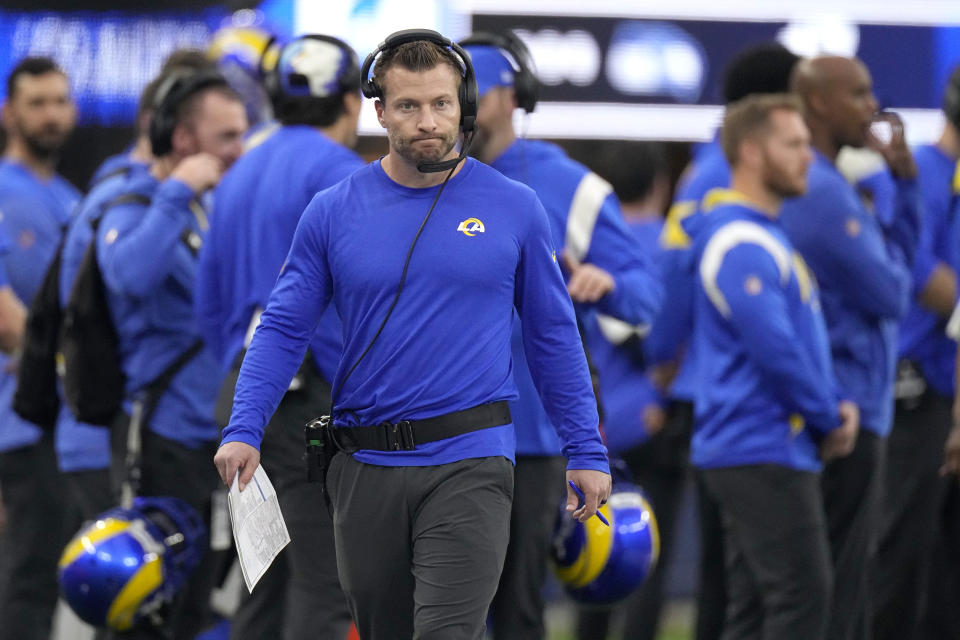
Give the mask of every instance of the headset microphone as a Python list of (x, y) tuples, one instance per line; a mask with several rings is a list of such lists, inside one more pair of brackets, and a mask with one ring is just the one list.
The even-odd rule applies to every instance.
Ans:
[(473, 139), (473, 134), (471, 133), (464, 136), (462, 147), (459, 156), (451, 160), (432, 162), (422, 162), (417, 164), (417, 170), (422, 173), (433, 173), (447, 171), (453, 169), (458, 165), (466, 158)]

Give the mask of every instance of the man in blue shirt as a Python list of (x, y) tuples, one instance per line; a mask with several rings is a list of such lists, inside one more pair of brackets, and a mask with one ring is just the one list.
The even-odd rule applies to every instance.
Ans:
[[(328, 471), (339, 574), (361, 637), (371, 640), (401, 637), (479, 639), (505, 558), (513, 484), (514, 428), (505, 402), (516, 398), (509, 344), (515, 308), (522, 319), (527, 359), (569, 461), (567, 475), (587, 497), (581, 507), (570, 489), (566, 508), (582, 521), (590, 517), (611, 491), (607, 460), (597, 427), (596, 404), (571, 305), (556, 259), (547, 216), (532, 190), (455, 151), (459, 129), (472, 130), (476, 92), (468, 55), (434, 31), (394, 33), (368, 59), (360, 73), (365, 95), (375, 96), (378, 119), (388, 132), (389, 154), (315, 197), (303, 215), (288, 258), (243, 363), (230, 422), (215, 460), (223, 480), (245, 487), (257, 466), (263, 429), (300, 363), (322, 313), (332, 300), (343, 323), (344, 346), (334, 379), (332, 440), (340, 448)], [(364, 77), (375, 59), (373, 80)]]
[[(2, 260), (15, 296), (27, 306), (39, 287), (80, 195), (76, 189), (55, 173), (59, 152), (75, 124), (75, 112), (66, 75), (48, 58), (26, 58), (13, 68), (7, 80), (7, 100), (3, 107), (3, 124), (9, 140), (0, 169), (0, 221), (13, 244)], [(15, 414), (10, 403), (17, 382), (9, 355), (0, 355), (0, 483), (10, 528), (2, 553), (8, 554), (7, 571), (0, 579), (2, 618), (0, 622), (0, 638), (47, 639), (57, 596), (56, 565), (60, 552), (70, 533), (65, 500), (50, 435)]]
[(693, 249), (697, 279), (694, 301), (694, 337), (700, 382), (695, 399), (696, 424), (691, 446), (691, 462), (703, 470), (705, 488), (719, 505), (723, 523), (728, 598), (723, 638), (819, 640), (825, 636), (830, 608), (832, 578), (826, 525), (818, 478), (820, 459), (846, 455), (853, 449), (858, 427), (858, 408), (850, 401), (839, 401), (816, 282), (782, 230), (778, 220), (782, 199), (804, 193), (811, 157), (808, 134), (796, 100), (788, 96), (750, 96), (727, 109), (721, 141), (731, 169), (731, 191), (701, 218)]
[[(610, 184), (569, 157), (555, 144), (516, 138), (512, 117), (519, 106), (530, 112), (535, 108), (535, 76), (527, 49), (516, 36), (477, 33), (462, 42), (473, 61), (478, 80), (477, 136), (470, 153), (507, 177), (532, 187), (548, 213), (553, 243), (567, 270), (568, 292), (583, 314), (588, 306), (632, 325), (648, 325), (659, 307), (662, 287), (649, 259), (624, 224), (616, 196)], [(512, 343), (514, 374), (520, 396), (510, 407), (517, 426), (517, 454), (510, 544), (493, 609), (494, 636), (499, 640), (545, 637), (542, 592), (558, 496), (562, 495), (563, 461), (554, 428), (542, 406), (524, 357), (521, 322), (515, 321)]]
[[(366, 164), (350, 148), (355, 142), (361, 103), (358, 60), (349, 45), (328, 36), (301, 36), (281, 48), (275, 68), (267, 70), (267, 84), (280, 127), (242, 157), (229, 171), (216, 189), (211, 229), (201, 252), (196, 295), (197, 314), (206, 343), (213, 346), (224, 369), (237, 368), (287, 255), (301, 214), (316, 193), (332, 186)], [(330, 388), (341, 350), (341, 325), (334, 309), (324, 313), (295, 385), (289, 389), (270, 422), (261, 446), (261, 461), (276, 490), (292, 541), (231, 620), (232, 639), (293, 640), (306, 637), (343, 640), (350, 622), (350, 614), (337, 577), (332, 523), (322, 503), (319, 485), (308, 483), (303, 465), (303, 424), (329, 410)], [(232, 402), (235, 373), (220, 394)]]
[[(802, 61), (794, 72), (793, 89), (802, 97), (815, 151), (806, 195), (785, 202), (782, 214), (783, 227), (814, 273), (822, 288), (823, 313), (827, 323), (836, 377), (841, 390), (860, 407), (862, 428), (853, 455), (826, 466), (822, 480), (835, 571), (836, 589), (828, 638), (840, 640), (859, 636), (871, 609), (867, 567), (878, 532), (878, 505), (884, 441), (891, 428), (898, 323), (907, 311), (911, 286), (911, 268), (918, 238), (920, 205), (914, 160), (905, 142), (902, 126), (895, 122), (893, 139), (884, 146), (872, 139), (869, 132), (877, 110), (869, 73), (863, 64), (854, 58), (823, 57)], [(842, 146), (861, 147), (869, 143), (882, 153), (897, 183), (890, 221), (884, 222), (866, 209), (857, 193), (834, 166)]]
[[(659, 264), (664, 286), (664, 303), (645, 341), (645, 350), (650, 360), (663, 374), (658, 377), (666, 379), (675, 371), (669, 386), (672, 421), (687, 422), (693, 411), (692, 403), (696, 384), (696, 355), (690, 342), (694, 277), (686, 267), (693, 242), (682, 226), (687, 217), (700, 215), (700, 203), (710, 190), (729, 186), (730, 170), (720, 144), (719, 130), (712, 141), (700, 147), (682, 176), (660, 240), (663, 250)], [(702, 486), (702, 476), (698, 471), (695, 475), (697, 485), (698, 515), (701, 545), (696, 632), (697, 640), (720, 640), (726, 607), (721, 526), (718, 509)], [(749, 95), (787, 92), (790, 76), (800, 58), (778, 43), (763, 43), (742, 50), (727, 66), (724, 72), (723, 95), (725, 104), (730, 105)]]
[[(218, 73), (174, 73), (159, 87), (151, 122), (152, 161), (148, 171), (130, 177), (121, 192), (149, 197), (150, 205), (135, 202), (114, 206), (106, 212), (97, 229), (96, 249), (111, 315), (118, 334), (121, 365), (127, 380), (125, 409), (142, 417), (141, 434), (141, 474), (138, 495), (177, 497), (189, 503), (209, 526), (212, 495), (217, 488), (216, 474), (207, 472), (219, 431), (211, 416), (220, 378), (220, 365), (210, 349), (201, 349), (193, 301), (197, 253), (209, 224), (201, 199), (242, 152), (242, 139), (247, 123), (242, 102)], [(210, 589), (217, 578), (218, 556), (207, 549), (201, 563), (164, 615), (163, 632), (178, 638), (192, 638), (206, 622)], [(166, 387), (153, 397), (144, 397), (143, 390), (180, 359), (181, 365)], [(147, 621), (122, 637), (154, 637), (157, 632)], [(125, 451), (113, 452), (123, 460)]]
[(957, 637), (955, 589), (957, 569), (951, 500), (955, 502), (954, 480), (940, 478), (937, 473), (950, 424), (955, 381), (956, 345), (945, 333), (946, 324), (956, 302), (957, 281), (954, 226), (956, 222), (954, 184), (960, 149), (960, 67), (954, 69), (944, 96), (945, 125), (937, 143), (914, 148), (918, 182), (923, 202), (923, 220), (912, 273), (911, 306), (900, 328), (899, 362), (893, 425), (887, 444), (887, 460), (873, 589), (875, 600), (873, 631), (875, 639)]

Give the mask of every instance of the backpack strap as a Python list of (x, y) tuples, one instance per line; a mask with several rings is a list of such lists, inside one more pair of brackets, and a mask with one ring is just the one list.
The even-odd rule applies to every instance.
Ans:
[(104, 203), (100, 208), (98, 215), (91, 219), (90, 224), (94, 231), (96, 232), (102, 219), (109, 210), (116, 207), (128, 204), (134, 204), (149, 205), (151, 202), (151, 198), (141, 193), (132, 192), (120, 195)]

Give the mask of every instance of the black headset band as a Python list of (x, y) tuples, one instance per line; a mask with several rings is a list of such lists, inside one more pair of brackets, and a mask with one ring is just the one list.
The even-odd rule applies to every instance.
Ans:
[(431, 42), (454, 52), (461, 61), (463, 67), (462, 72), (465, 81), (475, 81), (473, 66), (469, 56), (461, 46), (435, 31), (426, 29), (408, 29), (393, 33), (377, 46), (375, 50), (366, 57), (361, 68), (361, 84), (364, 90), (364, 95), (369, 98), (378, 97), (376, 93), (377, 89), (375, 81), (369, 76), (378, 56), (385, 51), (411, 42), (422, 41)]
[(535, 72), (531, 54), (527, 46), (512, 32), (508, 31), (503, 34), (488, 32), (477, 32), (460, 41), (460, 45), (464, 47), (473, 46), (490, 46), (501, 50), (507, 54), (511, 60), (511, 65), (514, 69), (514, 89), (518, 105), (529, 113), (533, 112), (539, 97), (539, 82)]

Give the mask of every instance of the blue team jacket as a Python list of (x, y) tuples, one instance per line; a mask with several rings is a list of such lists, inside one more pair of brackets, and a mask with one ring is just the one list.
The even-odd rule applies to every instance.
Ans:
[[(49, 180), (39, 178), (25, 167), (5, 159), (0, 164), (0, 221), (11, 241), (10, 248), (2, 258), (10, 285), (20, 300), (28, 306), (39, 287), (80, 198), (80, 192), (58, 175)], [(0, 353), (0, 451), (6, 451), (36, 443), (42, 437), (40, 428), (20, 418), (12, 409), (12, 397), (16, 387), (16, 374), (7, 372), (9, 357)], [(62, 408), (59, 420), (69, 419), (69, 412)]]
[[(264, 309), (287, 255), (300, 215), (316, 193), (338, 182), (365, 164), (359, 156), (311, 127), (286, 126), (270, 129), (270, 135), (243, 155), (229, 170), (214, 193), (211, 228), (201, 251), (196, 292), (197, 315), (204, 339), (226, 370), (242, 348), (255, 311)], [(341, 345), (341, 326), (335, 311), (331, 310), (322, 318), (311, 344), (314, 360), (326, 380), (331, 380), (338, 362)]]
[[(457, 175), (450, 179), (414, 250), (403, 292), (378, 341), (335, 396), (334, 420), (343, 427), (442, 415), (489, 402), (516, 398), (509, 341), (515, 308), (523, 325), (525, 355), (572, 468), (608, 470), (606, 451), (599, 438), (595, 401), (572, 307), (555, 257), (547, 216), (533, 191), (468, 158)], [(224, 431), (223, 442), (240, 441), (258, 447), (265, 427), (297, 368), (322, 312), (332, 301), (344, 325), (344, 347), (333, 383), (335, 391), (376, 332), (394, 298), (407, 250), (439, 187), (416, 189), (394, 183), (376, 161), (316, 196), (302, 216), (288, 258), (241, 367), (230, 425)], [(432, 465), (485, 456), (514, 457), (516, 445), (512, 423), (421, 445), (411, 452), (359, 452), (353, 455), (362, 462), (396, 466)]]
[(838, 398), (816, 283), (799, 254), (795, 252), (779, 224), (743, 200), (727, 197), (702, 217), (691, 255), (695, 266), (694, 327), (693, 341), (697, 350), (699, 383), (695, 399), (695, 429), (691, 444), (691, 460), (698, 467), (709, 468), (762, 464), (774, 464), (811, 472), (820, 469), (816, 442), (840, 424), (837, 412)]
[[(663, 292), (652, 258), (646, 256), (627, 228), (611, 186), (582, 165), (572, 160), (556, 145), (543, 142), (518, 139), (490, 165), (499, 172), (534, 189), (548, 214), (553, 245), (558, 250), (568, 251), (581, 262), (589, 262), (611, 273), (616, 283), (615, 290), (594, 305), (596, 311), (634, 325), (648, 325), (659, 308)], [(512, 343), (515, 376), (520, 398), (510, 405), (517, 428), (517, 454), (530, 456), (557, 455), (561, 449), (555, 430), (541, 404), (524, 353), (521, 322), (514, 323)]]
[[(151, 205), (129, 204), (110, 208), (101, 222), (96, 236), (98, 259), (107, 290), (111, 313), (118, 333), (123, 370), (127, 377), (128, 404), (146, 384), (152, 381), (199, 338), (193, 300), (197, 258), (182, 238), (186, 232), (195, 243), (206, 233), (202, 208), (190, 205), (195, 196), (185, 184), (174, 179), (166, 179), (161, 185), (148, 171), (135, 176), (126, 183), (125, 192), (143, 194), (152, 197)], [(175, 375), (169, 388), (161, 397), (149, 427), (154, 433), (196, 449), (217, 438), (219, 431), (213, 420), (213, 407), (222, 377), (218, 362), (210, 350), (205, 348)]]
[(919, 231), (919, 194), (915, 181), (898, 181), (890, 225), (885, 227), (865, 207), (855, 190), (823, 154), (816, 153), (808, 178), (808, 191), (804, 196), (787, 200), (781, 213), (781, 223), (791, 241), (813, 270), (820, 285), (837, 381), (844, 393), (860, 407), (861, 426), (880, 436), (886, 436), (892, 426), (892, 392), (896, 364), (898, 324), (909, 308), (912, 279), (911, 269)]

